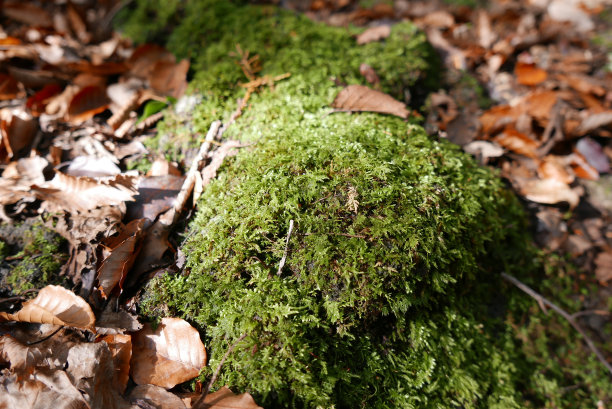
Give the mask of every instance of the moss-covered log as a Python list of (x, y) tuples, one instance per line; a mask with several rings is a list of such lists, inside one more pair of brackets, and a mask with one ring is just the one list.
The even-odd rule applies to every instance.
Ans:
[[(143, 307), (147, 314), (177, 313), (197, 324), (204, 331), (211, 354), (210, 367), (214, 369), (229, 346), (244, 333), (249, 334), (226, 361), (218, 384), (251, 392), (266, 407), (512, 408), (524, 406), (529, 385), (524, 362), (508, 328), (495, 319), (505, 307), (498, 294), (499, 272), (520, 269), (531, 262), (524, 235), (520, 206), (495, 175), (445, 141), (436, 141), (414, 122), (377, 114), (330, 113), (329, 105), (344, 84), (366, 84), (359, 72), (360, 63), (369, 63), (381, 77), (382, 89), (399, 98), (420, 91), (435, 79), (434, 59), (423, 35), (408, 23), (396, 24), (387, 40), (358, 47), (347, 29), (328, 27), (277, 9), (235, 5), (228, 2), (196, 0), (176, 3), (138, 1), (126, 31), (138, 36), (146, 18), (161, 28), (175, 25), (167, 43), (180, 57), (191, 56), (194, 61), (193, 91), (203, 96), (194, 113), (196, 131), (204, 133), (213, 119), (227, 120), (245, 91), (237, 84), (248, 81), (237, 62), (237, 46), (259, 56), (263, 69), (258, 75), (292, 75), (250, 97), (248, 107), (224, 135), (251, 143), (234, 158), (228, 159), (219, 176), (204, 192), (184, 246), (189, 259), (184, 274), (154, 280), (145, 293)], [(286, 248), (288, 256), (283, 270), (276, 274)], [(286, 244), (291, 219), (296, 225)]]

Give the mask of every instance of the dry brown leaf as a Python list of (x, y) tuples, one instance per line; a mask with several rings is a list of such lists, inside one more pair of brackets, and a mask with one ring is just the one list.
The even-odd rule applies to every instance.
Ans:
[(382, 113), (393, 115), (406, 119), (410, 113), (406, 108), (405, 104), (397, 100), (386, 94), (361, 85), (349, 85), (338, 94), (332, 104), (335, 109), (346, 111), (364, 111)]
[(131, 372), (132, 378), (138, 385), (151, 384), (163, 387), (168, 389), (197, 376), (206, 363), (207, 358), (205, 348), (200, 339), (198, 332), (186, 321), (176, 318), (164, 318), (155, 330), (147, 323), (141, 331), (133, 335), (133, 352), (131, 364)]
[(540, 179), (554, 179), (566, 184), (571, 184), (575, 178), (574, 174), (569, 172), (566, 168), (567, 165), (563, 158), (552, 155), (548, 155), (539, 162), (537, 171)]
[(517, 83), (524, 85), (533, 86), (537, 85), (541, 83), (547, 79), (547, 72), (544, 70), (531, 63), (525, 63), (518, 61), (515, 66), (514, 71), (517, 78)]
[(98, 341), (106, 342), (111, 353), (113, 361), (114, 375), (112, 378), (114, 387), (117, 390), (121, 393), (125, 392), (129, 380), (130, 364), (132, 349), (131, 336), (123, 334), (116, 334), (112, 335), (106, 335)]
[(8, 100), (13, 99), (19, 96), (22, 92), (22, 91), (17, 80), (15, 80), (12, 76), (8, 74), (0, 73), (0, 100)]
[(130, 402), (137, 404), (140, 402), (145, 402), (152, 407), (159, 409), (185, 409), (186, 407), (181, 398), (161, 387), (153, 385), (138, 385), (130, 392), (129, 397)]
[(531, 158), (537, 158), (537, 149), (539, 146), (538, 142), (510, 127), (508, 127), (492, 140), (501, 146), (509, 150)]
[(573, 171), (576, 176), (582, 179), (591, 180), (599, 180), (599, 172), (594, 167), (589, 164), (583, 156), (577, 153), (573, 153), (569, 155), (568, 154), (565, 160), (569, 163)]
[(523, 107), (525, 112), (543, 123), (547, 123), (554, 106), (559, 98), (564, 97), (560, 92), (545, 90), (543, 91), (537, 91), (532, 93), (527, 96)]
[(486, 135), (491, 135), (502, 129), (517, 119), (520, 113), (517, 109), (508, 105), (497, 105), (484, 112), (480, 117), (480, 121), (482, 126), (482, 132)]
[(606, 90), (604, 86), (595, 79), (591, 77), (586, 75), (574, 74), (562, 75), (564, 74), (557, 74), (557, 79), (563, 83), (568, 85), (575, 90), (581, 93), (592, 94), (598, 97), (602, 97), (606, 95)]
[(379, 26), (373, 27), (367, 29), (359, 35), (357, 37), (357, 44), (361, 45), (366, 44), (372, 42), (379, 41), (388, 37), (391, 33), (391, 27), (388, 25), (383, 25)]
[(137, 177), (120, 174), (113, 178), (99, 180), (86, 177), (74, 177), (57, 171), (52, 180), (41, 185), (35, 185), (31, 188), (39, 199), (48, 201), (65, 211), (75, 211), (84, 212), (100, 207), (121, 205), (127, 201), (132, 201), (134, 196), (137, 192), (136, 187)]
[(143, 325), (139, 323), (136, 317), (124, 310), (114, 311), (110, 302), (98, 318), (96, 324), (96, 330), (98, 334), (111, 335), (123, 334), (125, 332), (135, 332), (141, 330)]
[(52, 353), (51, 349), (47, 347), (38, 345), (34, 346), (28, 346), (21, 343), (10, 335), (2, 335), (0, 338), (0, 364), (10, 364), (10, 368), (14, 371), (22, 372), (25, 371), (31, 372), (42, 363), (44, 364), (45, 359), (51, 355)]
[(493, 30), (491, 24), (491, 18), (486, 10), (480, 9), (482, 10), (478, 10), (477, 16), (477, 20), (478, 40), (480, 46), (488, 50), (495, 41), (497, 37), (496, 33)]
[(601, 127), (610, 126), (612, 123), (612, 110), (608, 110), (606, 111), (592, 114), (587, 116), (574, 131), (573, 133), (578, 136), (587, 134)]
[(144, 232), (143, 228), (145, 223), (145, 219), (137, 219), (128, 223), (118, 236), (109, 237), (101, 243), (103, 250), (103, 259), (97, 273), (98, 287), (103, 298), (107, 298), (117, 286), (122, 291), (123, 282), (137, 257), (142, 243), (142, 239)]
[(174, 55), (164, 48), (158, 45), (150, 44), (144, 44), (135, 49), (128, 61), (128, 65), (130, 68), (130, 72), (132, 76), (143, 79), (149, 78), (151, 72), (156, 64), (157, 63), (163, 61), (173, 63), (175, 63), (175, 59)]
[(379, 86), (380, 80), (380, 79), (375, 71), (370, 65), (363, 63), (360, 66), (359, 71), (360, 69), (360, 74), (365, 78), (368, 83), (372, 85), (376, 88)]
[(91, 408), (118, 409), (131, 409), (131, 405), (121, 396), (118, 389), (116, 388), (114, 378), (116, 374), (113, 357), (107, 343), (103, 342), (96, 343), (80, 343), (71, 348), (68, 354), (66, 371), (73, 385), (80, 391)]
[(22, 309), (14, 314), (10, 314), (5, 312), (0, 312), (0, 320), (59, 325), (95, 331), (95, 317), (88, 303), (80, 297), (68, 290), (60, 286), (49, 285), (40, 290), (37, 297), (24, 303)]
[(26, 379), (20, 380), (17, 375), (11, 374), (5, 374), (0, 377), (0, 407), (10, 409), (16, 408), (23, 409), (34, 409), (49, 408), (51, 403), (53, 409), (91, 409), (81, 394), (70, 381), (67, 375), (64, 371), (36, 371)]
[(25, 2), (3, 2), (1, 10), (4, 15), (13, 20), (35, 27), (48, 27), (52, 26), (52, 20), (51, 15), (41, 8), (33, 4)]
[(186, 79), (190, 64), (188, 60), (184, 59), (177, 63), (166, 61), (160, 61), (155, 64), (149, 75), (149, 83), (154, 90), (164, 96), (171, 96), (178, 99), (184, 94), (187, 86), (187, 81)]
[(257, 404), (249, 393), (244, 393), (239, 395), (235, 394), (225, 386), (215, 392), (207, 395), (203, 403), (199, 407), (193, 409), (264, 409)]
[(45, 108), (51, 99), (53, 97), (63, 91), (60, 86), (56, 84), (47, 85), (30, 97), (28, 99), (26, 103), (26, 107), (30, 109), (32, 113), (32, 115), (37, 116), (45, 112)]
[(437, 10), (426, 14), (426, 15), (419, 19), (415, 20), (415, 23), (420, 26), (437, 28), (446, 29), (453, 27), (455, 24), (455, 20), (454, 16), (447, 11), (443, 10)]
[(17, 108), (13, 109), (6, 109), (0, 110), (0, 133), (1, 137), (0, 160), (12, 159), (19, 153), (25, 153), (29, 148), (39, 128), (38, 119), (34, 117), (23, 108)]
[(513, 179), (519, 186), (520, 194), (527, 199), (537, 203), (548, 204), (555, 204), (563, 202), (567, 202), (573, 210), (578, 204), (583, 191), (580, 187), (572, 188), (566, 184), (555, 179), (549, 179), (541, 180), (537, 179), (523, 180)]
[(598, 142), (588, 137), (584, 137), (577, 142), (575, 147), (575, 151), (584, 157), (588, 163), (600, 173), (608, 173), (610, 170), (610, 162), (602, 147)]
[(608, 250), (609, 251), (603, 251), (598, 254), (595, 259), (595, 274), (597, 278), (601, 283), (605, 283), (612, 279), (612, 251)]
[(106, 91), (104, 87), (92, 85), (84, 87), (73, 96), (68, 105), (67, 112), (67, 116), (66, 120), (73, 123), (81, 123), (91, 118), (95, 115), (102, 112), (107, 109), (109, 103), (109, 99), (106, 94)]

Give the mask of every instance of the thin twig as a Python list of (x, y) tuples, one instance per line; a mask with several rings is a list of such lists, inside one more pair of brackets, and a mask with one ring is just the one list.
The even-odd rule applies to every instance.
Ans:
[(363, 235), (354, 234), (342, 233), (334, 233), (328, 232), (330, 233), (303, 233), (303, 236), (307, 236), (321, 234), (337, 236), (342, 236), (352, 238), (357, 238), (366, 239), (367, 237)]
[(546, 305), (563, 317), (574, 327), (574, 329), (580, 333), (584, 339), (587, 345), (605, 367), (612, 375), (612, 365), (608, 363), (603, 354), (597, 347), (593, 341), (580, 326), (570, 314), (529, 287), (514, 277), (505, 273), (501, 273), (502, 277), (536, 300), (538, 303)]
[(226, 360), (233, 351), (237, 345), (239, 343), (246, 338), (248, 334), (244, 333), (229, 347), (225, 354), (222, 358), (214, 373), (210, 381), (206, 387), (203, 391), (202, 394), (198, 399), (192, 406), (192, 408), (197, 409), (203, 408), (205, 398), (214, 384), (219, 374), (222, 367)]
[(280, 276), (282, 270), (285, 264), (288, 252), (288, 248), (291, 235), (293, 230), (294, 225), (294, 221), (295, 220), (291, 219), (289, 225), (288, 233), (287, 234), (286, 243), (283, 255), (278, 267), (277, 276)]

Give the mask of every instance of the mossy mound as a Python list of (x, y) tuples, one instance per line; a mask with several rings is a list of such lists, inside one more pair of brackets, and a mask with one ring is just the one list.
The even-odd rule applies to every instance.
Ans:
[[(248, 334), (225, 362), (218, 384), (253, 393), (264, 407), (523, 408), (530, 375), (509, 328), (491, 316), (505, 307), (497, 292), (500, 271), (512, 272), (532, 263), (526, 246), (520, 206), (493, 173), (476, 165), (473, 160), (448, 143), (429, 138), (420, 126), (392, 117), (374, 114), (330, 114), (329, 105), (343, 84), (363, 84), (358, 65), (367, 61), (381, 76), (383, 89), (399, 97), (432, 79), (431, 51), (422, 34), (409, 24), (397, 24), (388, 40), (357, 47), (348, 30), (323, 26), (277, 9), (235, 5), (227, 2), (196, 0), (171, 4), (182, 18), (164, 11), (154, 19), (157, 2), (137, 2), (130, 27), (135, 28), (145, 15), (160, 27), (176, 24), (168, 43), (181, 57), (193, 53), (195, 73), (192, 89), (203, 97), (194, 114), (194, 130), (204, 133), (213, 119), (228, 119), (244, 91), (237, 83), (247, 81), (236, 61), (236, 45), (261, 57), (263, 76), (291, 73), (291, 77), (253, 95), (242, 116), (230, 126), (225, 136), (251, 143), (234, 158), (227, 159), (218, 178), (205, 189), (183, 250), (188, 254), (186, 274), (160, 278), (149, 284), (142, 306), (145, 314), (177, 314), (197, 324), (204, 331), (211, 353), (210, 368), (214, 369), (231, 344), (243, 334)], [(165, 130), (175, 132), (173, 118), (168, 118)], [(286, 244), (291, 219), (295, 227)], [(277, 273), (286, 250), (286, 264)]]

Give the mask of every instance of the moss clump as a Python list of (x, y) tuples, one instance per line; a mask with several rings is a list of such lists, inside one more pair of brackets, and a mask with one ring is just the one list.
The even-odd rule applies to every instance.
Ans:
[(40, 288), (48, 284), (60, 284), (64, 281), (58, 275), (60, 268), (68, 258), (62, 250), (66, 241), (55, 233), (44, 226), (42, 222), (34, 219), (28, 219), (27, 221), (16, 225), (0, 225), (0, 292), (7, 295), (15, 295), (34, 288)]
[[(435, 142), (418, 126), (393, 117), (374, 114), (329, 114), (329, 105), (341, 88), (338, 83), (364, 83), (357, 69), (365, 61), (381, 75), (383, 89), (399, 97), (431, 78), (430, 51), (422, 34), (409, 24), (396, 25), (387, 41), (358, 47), (344, 29), (323, 26), (277, 9), (240, 6), (227, 2), (196, 0), (180, 3), (179, 19), (164, 12), (162, 20), (178, 24), (168, 38), (172, 50), (195, 59), (192, 90), (203, 97), (193, 114), (192, 132), (204, 133), (213, 119), (227, 119), (244, 91), (237, 83), (247, 81), (236, 61), (236, 45), (259, 55), (263, 66), (260, 76), (291, 72), (291, 77), (253, 95), (245, 112), (226, 132), (226, 137), (251, 142), (236, 158), (228, 159), (217, 180), (207, 186), (183, 249), (188, 256), (186, 274), (155, 279), (144, 294), (142, 309), (153, 318), (160, 314), (179, 315), (194, 322), (204, 331), (211, 354), (210, 368), (214, 369), (235, 338), (249, 334), (225, 362), (218, 384), (253, 393), (265, 407), (514, 408), (544, 401), (542, 390), (531, 383), (535, 369), (529, 367), (509, 328), (494, 317), (503, 317), (505, 304), (499, 293), (499, 271), (529, 270), (533, 253), (526, 248), (521, 209), (496, 176), (446, 142)], [(136, 2), (131, 28), (145, 11), (154, 13), (157, 2)], [(283, 270), (276, 274), (286, 248), (288, 255)], [(286, 247), (289, 221), (296, 225)], [(166, 131), (175, 131), (169, 119)]]

